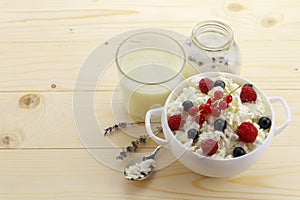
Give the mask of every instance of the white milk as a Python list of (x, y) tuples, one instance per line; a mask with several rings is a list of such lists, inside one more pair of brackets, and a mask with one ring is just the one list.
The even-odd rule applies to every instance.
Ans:
[[(183, 60), (168, 52), (159, 50), (147, 49), (148, 50), (140, 50), (126, 55), (126, 58), (121, 60), (124, 67), (125, 63), (127, 68), (125, 72), (126, 76), (122, 75), (120, 82), (120, 86), (123, 98), (123, 101), (130, 115), (140, 120), (143, 120), (147, 111), (156, 106), (163, 106), (166, 99), (173, 88), (183, 80), (183, 77), (179, 75), (183, 62)], [(161, 56), (153, 55), (158, 53), (158, 50)]]

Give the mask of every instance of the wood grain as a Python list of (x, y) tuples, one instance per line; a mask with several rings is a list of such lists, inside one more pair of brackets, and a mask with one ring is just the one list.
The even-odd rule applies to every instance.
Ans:
[[(300, 116), (300, 56), (300, 17), (299, 12), (300, 2), (292, 0), (267, 1), (251, 0), (212, 0), (208, 2), (203, 0), (122, 1), (118, 0), (103, 1), (99, 0), (75, 0), (69, 1), (1, 0), (0, 5), (0, 154), (0, 199), (6, 200), (27, 199), (88, 199), (259, 199), (300, 199), (300, 160), (298, 154), (300, 150), (299, 120)], [(269, 96), (284, 96), (292, 110), (292, 122), (283, 132), (274, 138), (271, 146), (261, 160), (245, 172), (233, 177), (222, 179), (210, 178), (192, 173), (177, 161), (158, 171), (148, 180), (141, 182), (129, 182), (124, 179), (120, 171), (112, 169), (124, 165), (126, 161), (116, 161), (115, 156), (135, 138), (145, 133), (144, 128), (134, 127), (112, 133), (106, 137), (102, 137), (103, 129), (119, 121), (128, 120), (119, 94), (117, 70), (112, 66), (107, 69), (100, 79), (95, 91), (74, 91), (77, 78), (84, 62), (95, 48), (119, 34), (141, 28), (164, 28), (189, 36), (193, 26), (200, 21), (211, 19), (224, 21), (232, 27), (242, 55), (241, 75), (257, 84)], [(74, 92), (94, 95), (94, 113), (99, 129), (78, 134), (73, 105)], [(274, 104), (277, 127), (285, 120), (284, 111), (280, 104)], [(87, 146), (80, 140), (80, 134), (90, 135), (95, 140), (92, 146)], [(156, 146), (155, 142), (150, 141), (145, 145), (140, 147), (139, 152), (148, 153)], [(21, 101), (25, 106), (20, 105), (20, 99), (28, 94), (38, 96), (40, 101), (30, 100)], [(83, 111), (89, 109), (91, 105), (82, 104), (79, 108)], [(81, 82), (88, 87), (94, 84), (88, 79)], [(173, 159), (170, 153), (166, 151), (167, 159)], [(91, 122), (86, 120), (87, 125)], [(108, 45), (119, 45), (115, 43)]]
[[(105, 40), (96, 40), (93, 42), (81, 42), (27, 43), (16, 43), (6, 44), (0, 43), (0, 67), (0, 91), (26, 91), (30, 90), (47, 91), (73, 91), (78, 74), (84, 62), (88, 58), (88, 54)], [(282, 79), (289, 88), (300, 89), (300, 67), (295, 56), (300, 53), (300, 42), (294, 41), (287, 42), (285, 41), (268, 41), (255, 43), (247, 41), (241, 41), (240, 46), (242, 57), (242, 66), (241, 75), (260, 85), (264, 89), (283, 89), (281, 82)], [(111, 70), (108, 64), (107, 71), (100, 80), (99, 86), (96, 90), (111, 90), (116, 86), (117, 78), (117, 70)], [(94, 84), (88, 80), (85, 80), (84, 84), (88, 86)], [(57, 86), (54, 88), (50, 87), (53, 83)], [(267, 73), (269, 76), (263, 76)], [(284, 52), (292, 52), (287, 54)]]
[[(72, 101), (73, 93), (47, 92), (41, 93), (34, 93), (41, 98), (40, 104), (35, 109), (24, 109), (19, 106), (19, 99), (23, 97), (26, 93), (1, 93), (0, 98), (0, 108), (2, 112), (7, 114), (1, 116), (0, 132), (8, 132), (16, 129), (22, 135), (23, 141), (21, 147), (24, 148), (85, 148), (81, 143), (76, 128), (76, 123), (74, 120), (74, 113)], [(129, 119), (127, 115), (120, 98), (112, 102), (112, 96), (117, 95), (110, 92), (95, 92), (95, 115), (100, 129), (99, 133), (83, 133), (86, 134), (96, 134), (101, 140), (104, 128), (114, 125), (116, 121), (119, 122)], [(129, 144), (132, 139), (147, 133), (141, 125), (141, 128), (130, 128), (124, 129), (124, 132), (113, 132), (106, 137), (110, 140), (117, 146), (124, 147)], [(273, 140), (279, 145), (287, 145), (291, 144), (296, 145), (300, 143), (300, 139), (296, 131), (300, 128), (296, 117), (292, 120), (296, 122), (293, 123), (280, 135)], [(275, 96), (279, 93), (286, 98), (292, 111), (293, 116), (297, 116), (300, 111), (299, 100), (293, 96), (300, 96), (300, 91), (271, 90), (267, 90), (266, 95), (271, 96)], [(285, 118), (283, 107), (279, 104), (273, 104), (276, 118), (276, 123), (279, 125), (284, 122)], [(107, 146), (99, 141), (98, 148), (112, 147), (111, 145)], [(148, 146), (152, 147), (156, 143), (150, 142)], [(82, 105), (84, 110), (90, 105)], [(117, 109), (112, 109), (113, 105)], [(119, 94), (119, 91), (114, 92)]]
[[(256, 1), (250, 2), (243, 1), (238, 3), (231, 1), (211, 1), (209, 5), (202, 1), (183, 3), (176, 1), (153, 4), (141, 4), (131, 1), (124, 3), (112, 0), (109, 4), (99, 1), (92, 1), (88, 3), (79, 1), (71, 5), (64, 2), (57, 2), (37, 4), (32, 1), (26, 1), (26, 5), (19, 6), (16, 8), (11, 6), (11, 1), (3, 1), (0, 6), (1, 12), (0, 31), (0, 70), (0, 90), (5, 91), (36, 90), (53, 91), (52, 84), (57, 84), (55, 91), (73, 90), (78, 72), (82, 64), (92, 50), (112, 37), (123, 32), (139, 28), (165, 28), (173, 30), (188, 36), (192, 28), (198, 21), (206, 19), (217, 19), (225, 21), (232, 27), (235, 33), (235, 39), (241, 48), (243, 69), (242, 74), (252, 78), (269, 89), (272, 88), (283, 89), (276, 83), (280, 82), (280, 78), (284, 78), (289, 86), (295, 89), (299, 89), (299, 65), (295, 56), (300, 53), (297, 24), (298, 11), (296, 3), (292, 1), (280, 1), (275, 4), (266, 6)], [(261, 21), (266, 18), (275, 25), (265, 27)], [(231, 10), (230, 4), (242, 6), (240, 11)], [(177, 16), (177, 9), (178, 5), (184, 15)], [(111, 88), (110, 82), (104, 82), (102, 86)], [(159, 16), (152, 15), (154, 10), (158, 9)], [(266, 73), (270, 74), (269, 78), (258, 76)], [(265, 84), (262, 79), (269, 83), (276, 84), (271, 86)], [(253, 67), (259, 68), (261, 73), (257, 73)], [(198, 13), (206, 17), (201, 19)], [(293, 9), (289, 6), (294, 4)], [(285, 70), (279, 72), (281, 68)]]
[[(165, 168), (156, 172), (150, 179), (140, 182), (132, 182), (124, 180), (120, 172), (109, 168), (90, 158), (90, 156), (86, 151), (81, 149), (75, 150), (27, 150), (14, 151), (4, 150), (0, 151), (2, 161), (0, 164), (1, 169), (0, 192), (0, 199), (60, 199), (64, 198), (69, 199), (138, 199), (197, 199), (201, 198), (230, 199), (296, 199), (300, 198), (298, 181), (294, 178), (299, 176), (299, 165), (300, 161), (293, 147), (280, 146), (282, 147), (271, 147), (262, 160), (245, 172), (234, 177), (221, 179), (217, 178), (208, 178), (192, 173), (179, 163), (176, 162)], [(277, 162), (273, 159), (274, 151), (276, 151)], [(291, 152), (289, 156), (286, 156), (285, 150)], [(291, 180), (283, 183), (282, 180)], [(290, 162), (294, 162), (291, 166)]]

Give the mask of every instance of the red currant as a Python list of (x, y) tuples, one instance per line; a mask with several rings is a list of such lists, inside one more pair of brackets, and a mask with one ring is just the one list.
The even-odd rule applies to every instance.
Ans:
[(222, 100), (219, 104), (219, 108), (222, 110), (224, 110), (228, 108), (228, 102), (227, 104), (226, 100)]
[(229, 105), (232, 101), (233, 100), (231, 95), (227, 95), (225, 98), (226, 101)]
[(219, 91), (215, 91), (214, 96), (215, 99), (218, 100), (222, 98), (223, 96), (223, 92), (218, 90)]
[(205, 121), (205, 117), (201, 115), (198, 115), (195, 119), (196, 122), (200, 125), (202, 125)]
[(221, 111), (219, 107), (214, 106), (213, 108), (212, 106), (212, 116), (215, 117), (219, 117), (221, 115)]
[(212, 102), (212, 98), (208, 98), (206, 103), (210, 104), (211, 105), (213, 101)]
[(188, 110), (190, 111), (188, 111), (191, 116), (196, 116), (196, 115), (199, 111), (199, 109), (197, 107), (193, 106)]
[(199, 108), (200, 111), (203, 116), (205, 116), (205, 117), (210, 115), (211, 113), (211, 105), (207, 103), (205, 104), (201, 104)]

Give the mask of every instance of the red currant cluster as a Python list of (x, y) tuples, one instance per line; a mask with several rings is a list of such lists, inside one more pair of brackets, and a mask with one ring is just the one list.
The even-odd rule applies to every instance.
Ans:
[[(196, 122), (200, 125), (201, 125), (206, 121), (208, 117), (212, 116), (213, 117), (218, 117), (221, 115), (221, 111), (227, 109), (232, 101), (232, 97), (230, 93), (228, 94), (224, 94), (222, 90), (217, 90), (216, 92), (215, 90), (213, 97), (208, 98), (207, 102), (202, 104), (198, 107), (194, 106), (194, 105), (189, 108), (188, 111), (189, 115), (195, 117)], [(225, 84), (223, 81), (219, 80), (215, 82), (207, 78), (205, 78), (200, 80), (199, 84), (199, 88), (202, 93), (207, 94), (213, 87), (220, 86), (225, 89)]]
[(222, 91), (215, 91), (214, 96), (215, 97), (212, 97), (207, 100), (207, 104), (210, 105), (211, 113), (212, 116), (215, 117), (219, 117), (221, 113), (222, 110), (226, 110), (229, 106), (229, 105), (232, 101), (232, 97), (229, 93), (229, 95), (224, 95)]

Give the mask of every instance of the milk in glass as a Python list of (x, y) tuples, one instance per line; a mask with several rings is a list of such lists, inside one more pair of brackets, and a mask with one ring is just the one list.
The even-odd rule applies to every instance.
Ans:
[(172, 89), (184, 79), (180, 74), (185, 61), (182, 57), (178, 56), (171, 52), (164, 50), (148, 48), (144, 49), (134, 50), (119, 58), (120, 62), (122, 65), (123, 74), (121, 74), (120, 87), (124, 103), (130, 115), (137, 119), (143, 120), (147, 111), (154, 107), (163, 106), (165, 101)]

